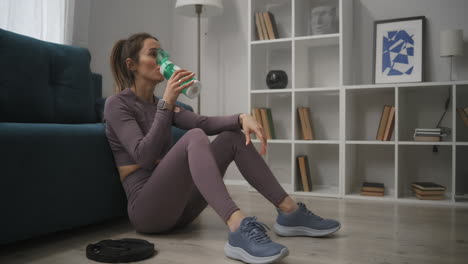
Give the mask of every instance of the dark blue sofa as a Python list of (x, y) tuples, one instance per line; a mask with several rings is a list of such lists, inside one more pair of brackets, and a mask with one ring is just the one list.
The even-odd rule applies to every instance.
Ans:
[[(104, 124), (99, 121), (103, 104), (101, 85), (101, 76), (90, 71), (90, 54), (88, 49), (46, 42), (0, 29), (0, 213), (0, 244), (6, 244), (44, 234), (108, 220), (126, 215), (126, 199), (111, 152), (105, 136)], [(177, 141), (186, 131), (173, 127), (173, 143)], [(193, 111), (190, 106), (178, 102), (179, 105)]]

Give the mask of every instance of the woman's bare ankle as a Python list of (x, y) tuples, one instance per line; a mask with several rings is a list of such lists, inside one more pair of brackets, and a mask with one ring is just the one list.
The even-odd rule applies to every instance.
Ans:
[(238, 210), (234, 212), (227, 221), (226, 223), (228, 226), (231, 232), (232, 232), (236, 231), (239, 227), (241, 222), (245, 217), (245, 215), (239, 210)]
[(290, 213), (298, 209), (298, 206), (296, 202), (289, 196), (288, 196), (279, 204), (279, 208), (282, 212), (289, 213)]

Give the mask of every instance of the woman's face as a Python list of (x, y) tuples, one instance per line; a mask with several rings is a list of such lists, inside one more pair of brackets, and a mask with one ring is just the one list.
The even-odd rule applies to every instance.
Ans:
[(164, 81), (164, 76), (160, 72), (160, 66), (156, 62), (157, 49), (160, 48), (160, 43), (156, 40), (152, 38), (144, 39), (144, 44), (142, 48), (139, 53), (139, 62), (135, 64), (136, 68), (135, 76), (137, 80), (138, 78), (152, 82), (156, 84), (160, 82)]

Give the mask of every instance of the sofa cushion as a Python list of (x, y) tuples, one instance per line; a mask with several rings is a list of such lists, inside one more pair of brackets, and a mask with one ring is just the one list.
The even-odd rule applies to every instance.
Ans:
[(0, 122), (56, 123), (91, 123), (96, 121), (96, 116), (94, 110), (94, 104), (95, 98), (90, 68), (90, 55), (87, 49), (47, 42), (0, 29), (0, 82)]
[(44, 234), (107, 220), (116, 217), (126, 216), (127, 201), (121, 184), (116, 166), (105, 133), (105, 127), (102, 123), (88, 124), (49, 124), (27, 123), (0, 123), (0, 158), (2, 162), (2, 190), (0, 194), (0, 206), (1, 210), (0, 224), (2, 228), (0, 238), (0, 245)]

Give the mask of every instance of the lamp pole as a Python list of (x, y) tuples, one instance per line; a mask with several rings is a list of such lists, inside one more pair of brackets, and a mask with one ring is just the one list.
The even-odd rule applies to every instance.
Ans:
[[(197, 35), (198, 39), (197, 48), (198, 48), (197, 69), (198, 80), (201, 81), (201, 62), (200, 64), (201, 58), (201, 46), (200, 27), (200, 19), (202, 11), (202, 6), (201, 4), (197, 4), (195, 5), (195, 9), (197, 16)], [(197, 106), (197, 110), (198, 114), (201, 114), (201, 94), (202, 90), (198, 96)]]

